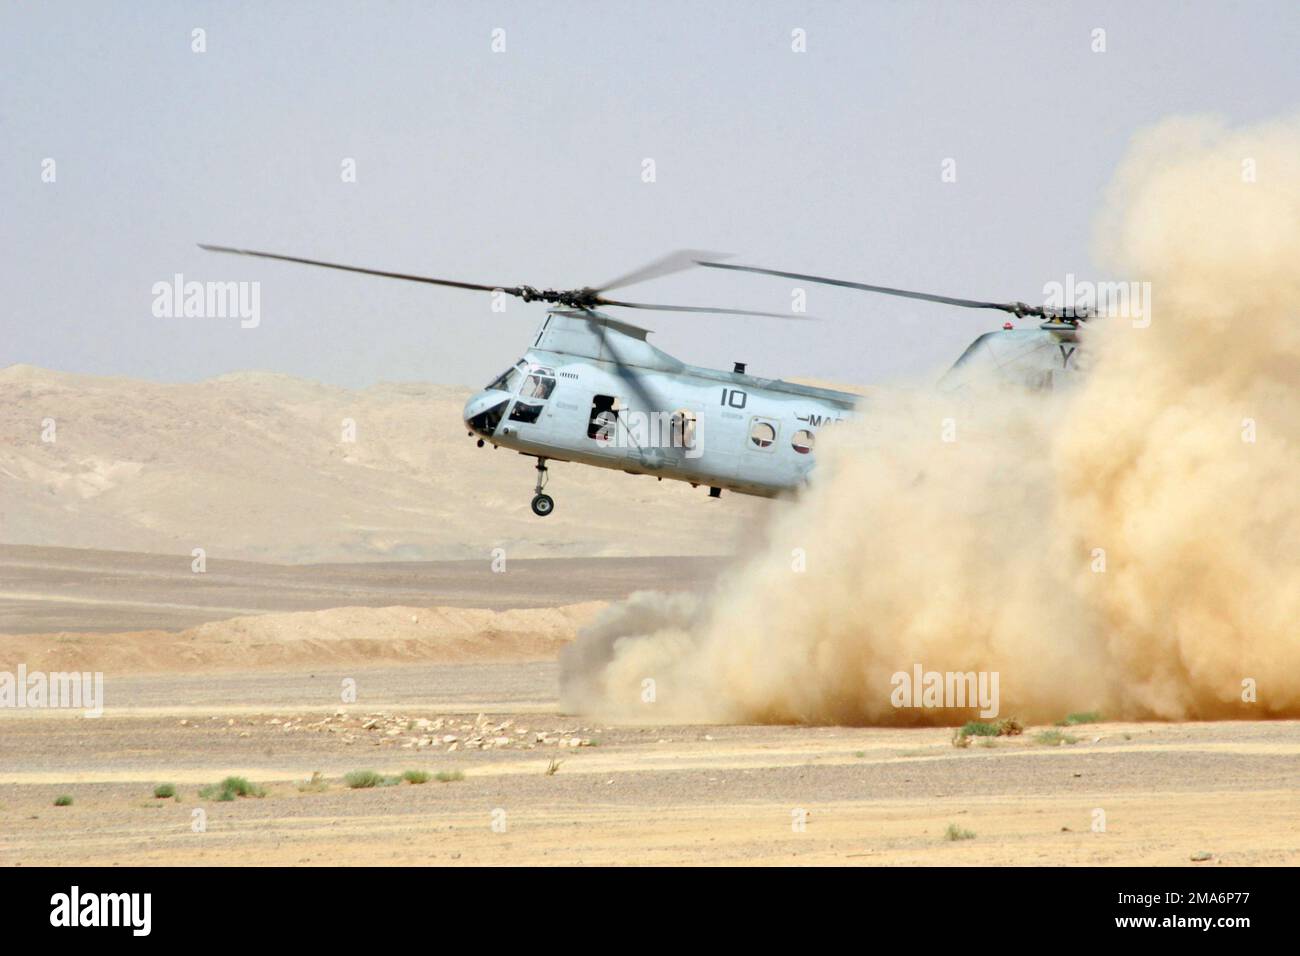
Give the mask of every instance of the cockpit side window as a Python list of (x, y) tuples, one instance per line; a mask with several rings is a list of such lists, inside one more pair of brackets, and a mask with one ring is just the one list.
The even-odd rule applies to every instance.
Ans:
[(487, 390), (499, 390), (513, 394), (523, 377), (522, 369), (524, 364), (520, 362), (505, 372), (487, 386)]
[(536, 423), (544, 407), (540, 404), (526, 402), (520, 399), (513, 404), (509, 416), (510, 421), (526, 423)]
[(521, 393), (521, 397), (542, 400), (548, 399), (557, 384), (555, 378), (534, 373), (528, 376)]

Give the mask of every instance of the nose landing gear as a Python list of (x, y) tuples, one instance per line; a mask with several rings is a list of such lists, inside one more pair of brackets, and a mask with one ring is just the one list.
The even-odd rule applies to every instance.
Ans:
[(548, 478), (548, 471), (545, 458), (539, 458), (536, 467), (538, 474), (535, 490), (535, 495), (531, 503), (531, 508), (535, 515), (542, 517), (549, 515), (554, 510), (554, 501), (550, 496), (542, 493)]

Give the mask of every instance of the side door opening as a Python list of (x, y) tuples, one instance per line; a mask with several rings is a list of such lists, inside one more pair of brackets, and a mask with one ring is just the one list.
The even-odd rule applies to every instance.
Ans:
[(619, 407), (617, 396), (599, 395), (594, 395), (588, 419), (587, 437), (607, 445), (615, 437), (615, 433)]

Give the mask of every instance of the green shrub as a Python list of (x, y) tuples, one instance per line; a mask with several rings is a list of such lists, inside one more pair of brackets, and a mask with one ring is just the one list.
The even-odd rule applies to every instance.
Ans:
[(347, 786), (352, 789), (365, 789), (377, 787), (383, 784), (383, 776), (374, 771), (368, 770), (357, 770), (345, 775), (344, 780)]
[(153, 796), (158, 799), (167, 799), (176, 797), (176, 791), (173, 784), (160, 784), (155, 787), (153, 791)]
[(229, 776), (219, 783), (202, 788), (199, 793), (200, 798), (222, 802), (232, 801), (237, 797), (253, 797), (260, 798), (266, 795), (265, 789), (249, 782), (245, 777)]

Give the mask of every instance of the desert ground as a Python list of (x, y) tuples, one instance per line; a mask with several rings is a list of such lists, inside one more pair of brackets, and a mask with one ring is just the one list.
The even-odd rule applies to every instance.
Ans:
[[(242, 373), (195, 384), (169, 385), (11, 367), (0, 375), (0, 671), (102, 671), (105, 712), (95, 719), (78, 710), (0, 709), (0, 862), (7, 864), (790, 864), (1252, 864), (1300, 862), (1300, 726), (1295, 722), (1131, 725), (1101, 722), (1066, 729), (1066, 743), (1045, 745), (1036, 729), (955, 748), (950, 729), (668, 725), (648, 706), (643, 720), (620, 727), (560, 710), (557, 656), (605, 605), (636, 591), (706, 588), (781, 505), (587, 469), (556, 467), (551, 486), (559, 507), (543, 524), (527, 511), (533, 478), (530, 460), (474, 447), (458, 424), (466, 389), (396, 384), (347, 391), (281, 375)], [(243, 776), (265, 795), (219, 800), (200, 792), (229, 776)], [(385, 785), (350, 789), (344, 775), (373, 770)], [(406, 771), (427, 771), (427, 783), (391, 782)]]
[[(484, 864), (1142, 864), (1203, 866), (1300, 863), (1300, 722), (1158, 724), (1095, 723), (1065, 728), (1067, 743), (1041, 743), (1041, 728), (954, 748), (950, 729), (663, 725), (648, 706), (645, 721), (618, 727), (559, 709), (556, 655), (608, 600), (639, 588), (699, 586), (708, 573), (689, 559), (519, 561), (501, 575), (460, 561), (353, 566), (213, 565), (207, 573), (226, 577), (209, 592), (176, 556), (9, 547), (0, 552), (4, 631), (0, 669), (103, 669), (106, 707), (98, 719), (76, 710), (7, 710), (0, 714), (0, 860), (7, 865)], [(199, 791), (231, 775), (245, 777), (265, 795), (220, 800)], [(351, 789), (343, 776), (363, 769), (387, 778), (373, 788)], [(432, 775), (424, 784), (390, 782), (409, 769)], [(173, 784), (176, 797), (154, 798), (159, 784)], [(356, 702), (343, 702), (345, 682), (355, 687)]]

